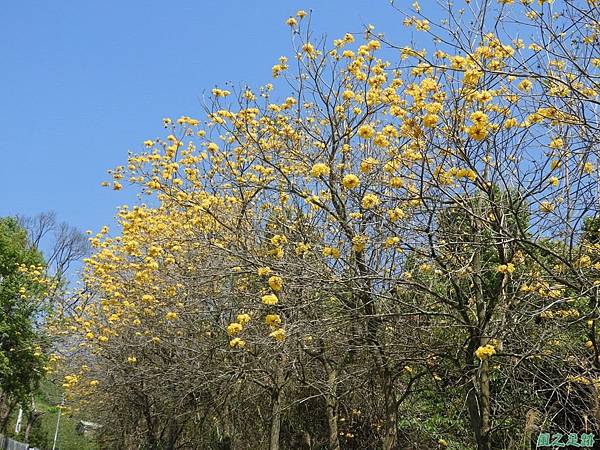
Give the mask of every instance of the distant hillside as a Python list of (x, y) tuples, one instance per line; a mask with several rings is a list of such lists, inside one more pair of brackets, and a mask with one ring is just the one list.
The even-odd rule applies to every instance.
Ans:
[[(62, 393), (61, 389), (49, 381), (43, 381), (35, 398), (36, 409), (42, 412), (41, 418), (34, 427), (30, 436), (30, 445), (38, 448), (41, 450), (50, 450), (52, 446), (58, 414)], [(62, 414), (60, 420), (60, 424), (57, 442), (56, 450), (96, 450), (99, 448), (97, 444), (93, 439), (77, 434), (75, 430), (77, 424), (81, 419), (85, 420), (87, 418), (71, 417), (67, 414)], [(14, 429), (17, 412), (14, 413), (7, 435), (14, 439), (22, 441), (26, 423), (23, 423), (20, 434), (15, 436)]]

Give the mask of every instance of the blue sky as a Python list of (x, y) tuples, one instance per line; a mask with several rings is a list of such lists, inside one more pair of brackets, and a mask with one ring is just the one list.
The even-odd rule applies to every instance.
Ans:
[(225, 81), (256, 86), (270, 81), (271, 67), (280, 55), (291, 55), (290, 32), (284, 21), (298, 9), (313, 10), (313, 31), (327, 34), (331, 40), (347, 31), (360, 31), (367, 22), (376, 25), (376, 30), (392, 34), (407, 33), (401, 24), (401, 16), (390, 7), (388, 0), (245, 0), (181, 0), (176, 2), (141, 0), (66, 1), (24, 0), (4, 3), (0, 20), (0, 47), (3, 81), (0, 85), (0, 216), (16, 214), (31, 215), (53, 209), (59, 218), (83, 230), (97, 230), (104, 224), (113, 224), (116, 206), (135, 201), (133, 190), (117, 192), (100, 187), (100, 182), (107, 179), (106, 170), (126, 162), (128, 150), (140, 150), (143, 140), (162, 135), (162, 117), (199, 116), (202, 95), (216, 85), (222, 86)]

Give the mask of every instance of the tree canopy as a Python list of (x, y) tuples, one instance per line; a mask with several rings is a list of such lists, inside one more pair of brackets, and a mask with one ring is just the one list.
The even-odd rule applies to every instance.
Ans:
[(120, 166), (111, 171), (113, 190), (130, 185), (144, 200), (118, 211), (119, 229), (112, 234), (107, 226), (90, 239), (95, 251), (86, 261), (84, 279), (87, 289), (78, 306), (60, 316), (57, 327), (66, 340), (62, 372), (71, 403), (102, 421), (106, 444), (115, 448), (317, 448), (342, 449), (448, 448), (463, 449), (528, 448), (541, 431), (586, 434), (598, 431), (598, 314), (597, 171), (600, 20), (596, 1), (500, 0), (456, 5), (440, 2), (434, 19), (416, 1), (398, 20), (415, 33), (413, 45), (395, 44), (369, 25), (362, 35), (348, 33), (332, 41), (316, 38), (304, 10), (286, 20), (292, 34), (293, 56), (280, 58), (272, 69), (274, 81), (258, 88), (228, 86), (212, 89), (201, 117), (164, 118), (164, 136), (149, 139)]
[[(0, 218), (0, 365), (0, 393), (3, 399), (2, 405), (25, 401), (37, 385), (38, 381), (43, 377), (45, 360), (42, 350), (44, 340), (36, 323), (36, 316), (42, 313), (45, 295), (52, 284), (45, 274), (45, 262), (40, 252), (30, 246), (27, 237), (27, 233), (14, 218)], [(6, 419), (6, 411), (2, 411), (3, 427)]]

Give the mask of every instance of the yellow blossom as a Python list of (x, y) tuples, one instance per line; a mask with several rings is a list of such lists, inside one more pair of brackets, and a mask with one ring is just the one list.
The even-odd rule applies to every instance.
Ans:
[(470, 117), (472, 122), (475, 124), (482, 126), (487, 124), (489, 120), (487, 115), (481, 111), (479, 110), (474, 112), (473, 112)]
[(251, 321), (251, 316), (248, 314), (244, 314), (246, 313), (242, 314), (238, 314), (236, 318), (237, 322), (242, 326)]
[(277, 276), (272, 276), (268, 279), (268, 283), (271, 288), (274, 292), (278, 292), (282, 290), (283, 285), (283, 281), (281, 277)]
[(437, 124), (438, 120), (438, 116), (435, 114), (427, 114), (423, 119), (423, 125), (430, 128), (434, 127)]
[(239, 323), (232, 323), (227, 326), (227, 331), (229, 335), (234, 335), (242, 331), (243, 326)]
[(215, 88), (212, 90), (212, 94), (216, 97), (226, 97), (230, 95), (230, 91), (226, 90), (222, 90), (217, 88)]
[(154, 301), (154, 296), (149, 294), (144, 294), (142, 297), (142, 301), (146, 303), (150, 303)]
[(312, 57), (315, 55), (316, 51), (314, 47), (311, 43), (306, 43), (302, 46), (302, 50), (310, 57)]
[(348, 174), (343, 177), (342, 181), (342, 185), (347, 189), (353, 189), (359, 186), (360, 182), (359, 178), (356, 175), (352, 174)]
[(542, 201), (539, 208), (541, 212), (548, 213), (554, 211), (555, 207), (556, 206), (552, 203), (548, 201)]
[(269, 267), (259, 267), (257, 270), (257, 274), (260, 276), (265, 276), (269, 275), (272, 271)]
[(499, 265), (496, 269), (498, 273), (507, 274), (512, 274), (515, 270), (515, 265), (511, 263), (506, 263), (508, 264), (503, 264)]
[(311, 175), (314, 177), (329, 176), (330, 172), (330, 170), (329, 166), (323, 163), (317, 163), (312, 166), (311, 171)]
[(403, 180), (399, 177), (391, 177), (389, 181), (389, 185), (394, 188), (400, 188), (404, 186), (404, 184)]
[(366, 124), (361, 126), (360, 126), (358, 130), (358, 134), (361, 138), (365, 139), (369, 139), (370, 138), (375, 134), (375, 130), (374, 129), (371, 125)]
[(279, 315), (277, 314), (270, 314), (265, 317), (265, 323), (270, 326), (273, 326), (278, 325), (281, 323), (281, 319)]
[(400, 242), (400, 238), (396, 236), (392, 236), (394, 237), (388, 237), (385, 242), (383, 247), (390, 248), (395, 246)]
[(231, 340), (230, 340), (229, 344), (231, 348), (238, 348), (242, 349), (244, 348), (246, 343), (241, 338), (237, 337)]
[(362, 200), (361, 205), (364, 209), (371, 209), (379, 205), (380, 204), (380, 200), (378, 196), (374, 194), (369, 193), (364, 196)]
[(295, 253), (298, 255), (303, 255), (307, 253), (310, 249), (310, 245), (305, 243), (298, 243), (295, 248)]
[(470, 137), (478, 141), (480, 141), (486, 138), (488, 134), (487, 129), (483, 127), (474, 125), (468, 128), (467, 131)]
[(285, 331), (281, 328), (278, 329), (270, 333), (269, 336), (279, 341), (281, 341), (285, 340), (286, 336)]
[(288, 240), (287, 240), (286, 236), (277, 234), (270, 239), (270, 242), (275, 246), (282, 246), (286, 244), (287, 244)]
[(361, 161), (360, 166), (360, 171), (363, 173), (369, 173), (377, 165), (378, 161), (371, 157), (369, 157)]
[(278, 303), (278, 297), (274, 294), (266, 294), (268, 295), (263, 295), (261, 298), (263, 304), (268, 305), (274, 305)]
[(368, 241), (368, 237), (363, 235), (359, 235), (352, 238), (352, 247), (355, 252), (359, 253), (363, 251)]
[(395, 222), (405, 217), (405, 215), (404, 211), (400, 208), (395, 208), (391, 210), (388, 210), (388, 215), (390, 219), (391, 222)]
[(323, 248), (323, 255), (326, 256), (330, 256), (337, 259), (338, 258), (340, 257), (340, 253), (339, 249), (333, 247), (329, 247), (327, 246)]
[(386, 136), (382, 134), (378, 134), (373, 141), (373, 142), (376, 146), (384, 148), (389, 146), (391, 144), (390, 143)]
[(475, 356), (481, 360), (484, 360), (496, 354), (496, 350), (494, 346), (487, 344), (488, 345), (480, 346), (475, 352)]
[(355, 97), (355, 93), (353, 91), (349, 90), (345, 90), (342, 95), (342, 98), (345, 100), (350, 100), (354, 98)]
[(563, 148), (564, 144), (563, 138), (557, 137), (553, 139), (552, 139), (550, 143), (549, 142), (549, 147), (553, 149), (559, 149)]
[(518, 88), (523, 91), (528, 92), (530, 91), (533, 85), (531, 81), (528, 79), (524, 79), (518, 84)]

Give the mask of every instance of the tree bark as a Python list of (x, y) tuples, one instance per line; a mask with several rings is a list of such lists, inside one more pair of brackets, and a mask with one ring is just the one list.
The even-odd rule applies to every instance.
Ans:
[[(478, 450), (490, 450), (490, 389), (488, 361), (482, 360), (478, 372), (475, 376), (473, 390), (469, 392), (471, 405), (468, 406), (471, 418), (471, 423), (477, 442)], [(488, 319), (496, 302), (490, 299), (479, 276), (475, 276), (473, 282), (477, 313), (477, 325), (475, 333), (471, 335), (471, 344), (468, 349), (467, 357), (467, 369), (475, 369), (473, 362), (474, 352), (478, 347), (488, 344), (489, 339), (485, 337)], [(478, 247), (473, 256), (472, 268), (475, 274), (480, 274), (482, 270), (481, 253), (480, 255), (481, 242), (480, 235), (481, 231), (479, 223), (475, 220), (473, 224), (474, 242)]]
[(481, 443), (478, 450), (490, 450), (491, 446), (490, 437), (490, 391), (489, 368), (489, 362), (486, 360), (482, 360), (481, 369), (479, 381), (481, 406)]
[(30, 434), (33, 427), (38, 421), (42, 415), (43, 413), (34, 409), (32, 409), (29, 413), (27, 417), (27, 423), (24, 434), (24, 443), (28, 443)]
[(333, 369), (333, 371), (328, 365), (327, 369), (328, 391), (325, 397), (329, 434), (329, 450), (340, 450), (338, 422), (338, 405), (336, 389), (337, 391), (337, 370)]
[(385, 428), (385, 433), (383, 441), (383, 450), (393, 450), (396, 448), (397, 436), (397, 427), (396, 423), (397, 419), (397, 415), (396, 411), (389, 411), (386, 413)]
[(469, 416), (471, 428), (474, 434), (478, 449), (480, 449), (481, 435), (481, 420), (479, 408), (479, 403), (475, 385), (474, 383), (471, 389), (467, 395), (467, 407), (469, 412)]
[(8, 405), (6, 410), (4, 411), (1, 419), (0, 430), (1, 433), (6, 434), (6, 432), (11, 413), (12, 413), (17, 403), (15, 400)]
[(396, 400), (392, 378), (390, 374), (386, 369), (383, 377), (384, 391), (385, 417), (385, 432), (383, 442), (383, 450), (392, 450), (396, 448), (397, 442), (397, 410), (398, 406)]
[[(491, 450), (490, 436), (491, 422), (491, 399), (489, 375), (489, 362), (483, 359), (478, 374), (473, 376), (472, 386), (467, 395), (467, 406), (469, 413), (470, 423), (477, 445), (477, 450)], [(472, 343), (468, 348), (467, 361), (467, 371), (476, 370), (472, 362), (472, 357), (469, 356), (478, 346), (487, 344), (487, 339), (473, 339)]]
[(273, 387), (272, 400), (272, 416), (271, 420), (270, 441), (270, 450), (279, 450), (280, 446), (281, 415), (281, 390), (279, 386)]
[[(228, 404), (225, 408), (222, 420), (224, 432), (223, 442), (223, 448), (234, 450), (234, 449), (238, 448), (236, 440), (236, 436), (235, 429), (233, 421), (233, 415), (231, 409), (231, 405)], [(236, 395), (239, 390), (240, 389), (236, 389)]]

